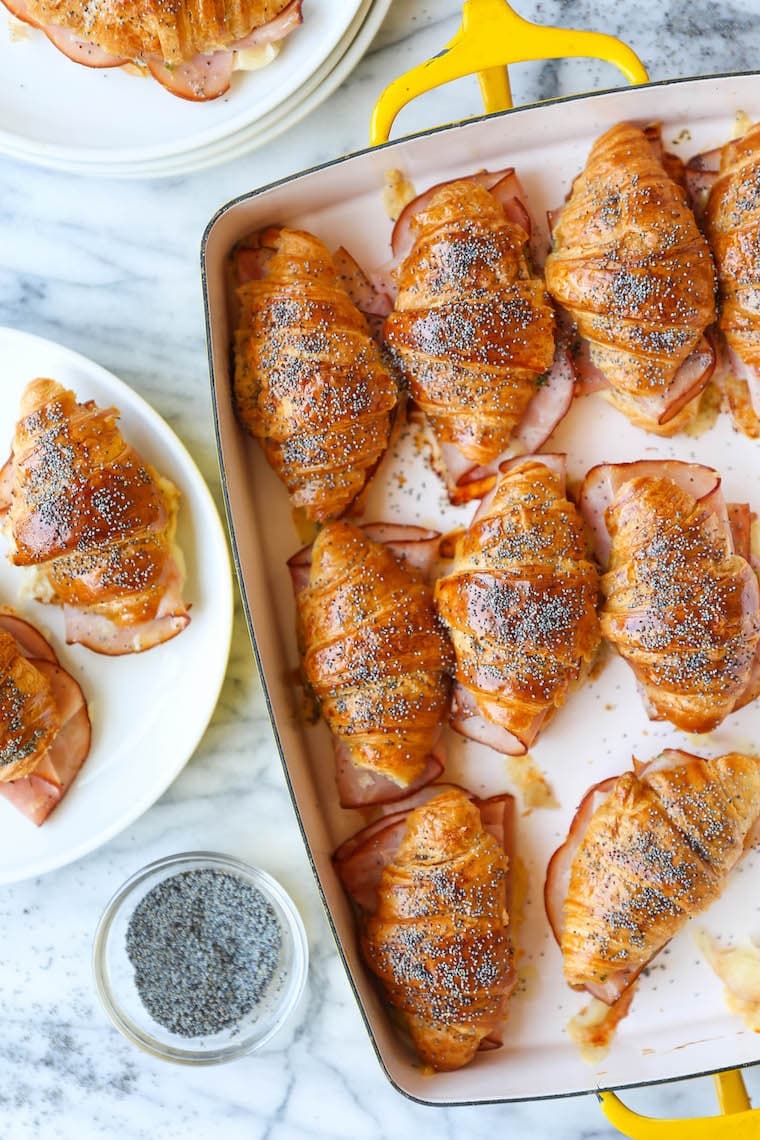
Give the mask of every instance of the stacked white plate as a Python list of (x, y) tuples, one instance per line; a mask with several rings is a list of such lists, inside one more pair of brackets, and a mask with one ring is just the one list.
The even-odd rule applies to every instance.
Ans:
[(0, 151), (19, 159), (70, 172), (103, 177), (146, 178), (177, 175), (219, 164), (268, 142), (308, 114), (335, 90), (365, 54), (390, 6), (390, 0), (304, 0), (304, 23), (284, 41), (277, 59), (258, 71), (235, 72), (229, 93), (208, 103), (192, 103), (175, 97), (151, 79), (133, 75), (121, 68), (96, 70), (74, 64), (54, 48), (41, 32), (0, 14)]

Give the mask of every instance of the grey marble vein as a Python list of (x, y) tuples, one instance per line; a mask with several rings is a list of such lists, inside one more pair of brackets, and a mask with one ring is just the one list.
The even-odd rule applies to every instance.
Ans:
[[(42, 879), (0, 889), (2, 960), (0, 992), (0, 1140), (156, 1140), (333, 1140), (383, 1140), (414, 1135), (442, 1140), (489, 1140), (496, 1135), (548, 1140), (587, 1140), (610, 1135), (594, 1098), (440, 1111), (407, 1102), (387, 1084), (376, 1063), (324, 920), (286, 792), (239, 609), (229, 672), (215, 717), (187, 768), (154, 808), (95, 855)], [(396, 0), (375, 45), (358, 69), (324, 107), (268, 147), (214, 171), (172, 180), (131, 184), (73, 178), (0, 159), (0, 322), (58, 340), (114, 370), (150, 400), (184, 438), (217, 496), (219, 483), (210, 419), (198, 266), (199, 235), (215, 208), (237, 193), (366, 144), (369, 113), (380, 88), (399, 72), (439, 50), (458, 27), (459, 0)], [(100, 1010), (89, 978), (92, 930), (109, 895), (137, 868), (162, 854), (195, 847), (222, 849), (265, 866), (284, 882), (305, 916), (312, 956), (309, 984), (297, 1015), (261, 1055), (209, 1071), (168, 1067), (133, 1050), (111, 1027)], [(519, 8), (528, 18), (621, 33), (645, 60), (653, 78), (752, 68), (760, 57), (760, 2), (653, 1), (523, 0)], [(620, 82), (612, 68), (586, 60), (515, 67), (512, 92), (519, 102)], [(402, 114), (398, 129), (404, 131), (480, 113), (477, 84), (467, 80), (423, 98)], [(665, 1116), (714, 1112), (711, 1082), (694, 1081), (625, 1094), (637, 1110)], [(760, 1098), (760, 1080), (756, 1071), (747, 1075), (751, 1092)]]

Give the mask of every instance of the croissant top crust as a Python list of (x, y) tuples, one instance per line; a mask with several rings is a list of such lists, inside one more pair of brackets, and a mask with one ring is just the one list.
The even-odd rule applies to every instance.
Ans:
[(21, 779), (33, 771), (53, 740), (60, 726), (60, 720), (49, 682), (31, 662), (21, 655), (15, 639), (8, 632), (0, 631), (0, 781)]
[(134, 59), (157, 57), (169, 64), (178, 64), (195, 56), (221, 50), (246, 37), (256, 28), (275, 18), (291, 0), (215, 0), (210, 4), (195, 0), (76, 0), (26, 0), (27, 13), (40, 24), (66, 28), (83, 40), (95, 44), (113, 56)]

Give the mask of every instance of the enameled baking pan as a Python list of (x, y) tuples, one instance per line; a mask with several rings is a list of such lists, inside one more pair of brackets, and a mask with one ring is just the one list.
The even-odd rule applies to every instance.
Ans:
[[(225, 290), (225, 259), (236, 241), (251, 230), (281, 222), (312, 230), (334, 248), (342, 243), (370, 270), (388, 260), (391, 227), (380, 200), (386, 171), (398, 168), (418, 189), (476, 169), (515, 166), (526, 189), (535, 220), (562, 201), (594, 138), (619, 120), (661, 121), (664, 140), (684, 157), (727, 140), (738, 112), (760, 119), (760, 81), (756, 73), (667, 82), (548, 102), (420, 134), (350, 156), (244, 195), (221, 209), (205, 231), (202, 260), (212, 390), (222, 476), (235, 558), (251, 636), (290, 793), (336, 941), (379, 1060), (393, 1084), (408, 1096), (433, 1105), (539, 1098), (643, 1084), (748, 1065), (760, 1061), (760, 1040), (726, 1009), (720, 983), (702, 958), (692, 936), (699, 927), (739, 942), (760, 929), (756, 887), (760, 858), (750, 853), (716, 907), (668, 946), (646, 977), (607, 1057), (593, 1065), (582, 1060), (563, 1029), (585, 1000), (563, 984), (560, 956), (545, 921), (541, 896), (546, 860), (563, 837), (576, 804), (589, 784), (629, 767), (633, 752), (644, 760), (671, 744), (714, 756), (732, 748), (749, 752), (760, 743), (760, 702), (731, 717), (719, 730), (697, 740), (646, 719), (628, 668), (616, 658), (559, 713), (532, 753), (532, 763), (545, 774), (561, 807), (534, 809), (519, 818), (518, 846), (531, 878), (526, 914), (520, 933), (522, 990), (513, 1000), (503, 1049), (481, 1054), (473, 1065), (457, 1073), (424, 1076), (394, 1029), (358, 957), (353, 917), (329, 860), (337, 844), (363, 824), (360, 815), (336, 807), (331, 746), (326, 727), (305, 725), (293, 676), (298, 664), (292, 595), (285, 560), (301, 546), (281, 484), (234, 419), (230, 394), (230, 337)], [(661, 440), (639, 432), (599, 398), (576, 401), (550, 446), (568, 453), (571, 478), (579, 478), (593, 463), (659, 456), (701, 461), (722, 470), (728, 497), (760, 505), (758, 443), (737, 435), (724, 416), (703, 436)], [(410, 427), (383, 463), (370, 493), (366, 519), (413, 522), (443, 530), (466, 522), (474, 509), (449, 507)], [(449, 776), (487, 794), (514, 788), (520, 777), (514, 764), (486, 749), (451, 737)], [(375, 116), (381, 132), (416, 84), (414, 80), (396, 89), (390, 111)], [(746, 1108), (739, 1086), (725, 1082), (725, 1105)], [(753, 1114), (741, 1113), (710, 1124), (737, 1127)], [(607, 1107), (622, 1122), (623, 1108), (612, 1101)], [(629, 1135), (647, 1134), (628, 1117)]]

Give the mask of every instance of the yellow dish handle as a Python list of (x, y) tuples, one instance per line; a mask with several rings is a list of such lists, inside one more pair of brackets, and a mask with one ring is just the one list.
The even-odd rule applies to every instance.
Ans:
[(655, 1119), (639, 1115), (626, 1107), (614, 1093), (608, 1092), (598, 1094), (607, 1120), (621, 1133), (636, 1140), (760, 1140), (760, 1111), (753, 1111), (740, 1070), (734, 1070), (716, 1074), (714, 1078), (722, 1116), (677, 1120)]
[(374, 108), (370, 130), (372, 146), (388, 141), (393, 124), (400, 110), (419, 95), (456, 79), (477, 73), (486, 113), (508, 109), (512, 104), (507, 64), (519, 62), (567, 57), (594, 57), (606, 60), (617, 66), (632, 84), (648, 82), (647, 71), (632, 49), (616, 38), (605, 34), (538, 25), (525, 20), (514, 11), (505, 0), (464, 0), (462, 26), (442, 52), (398, 78), (383, 91)]

